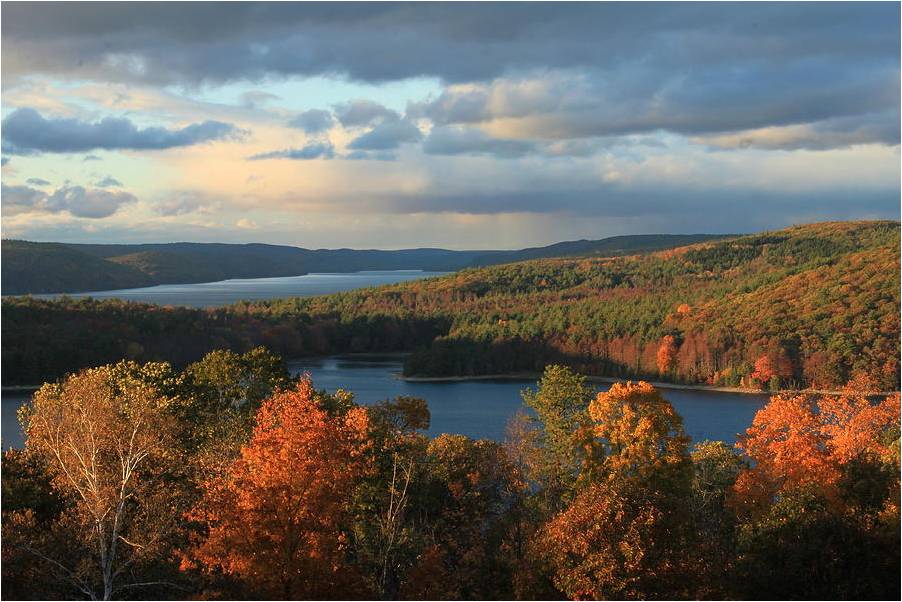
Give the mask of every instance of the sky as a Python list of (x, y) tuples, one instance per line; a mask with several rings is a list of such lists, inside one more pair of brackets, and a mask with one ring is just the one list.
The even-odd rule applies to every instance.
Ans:
[(2, 5), (0, 136), (2, 140), (2, 235), (6, 238), (74, 242), (260, 242), (308, 247), (502, 249), (640, 233), (742, 233), (825, 220), (900, 218), (900, 3), (145, 3), (7, 2)]

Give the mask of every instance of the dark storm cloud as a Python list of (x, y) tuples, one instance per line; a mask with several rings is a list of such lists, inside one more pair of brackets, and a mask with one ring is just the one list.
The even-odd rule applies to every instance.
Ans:
[(31, 187), (18, 185), (12, 186), (2, 185), (3, 212), (10, 215), (32, 212), (58, 213), (67, 212), (73, 216), (96, 219), (107, 217), (113, 214), (123, 205), (137, 202), (137, 197), (126, 192), (113, 192), (95, 189), (89, 189), (79, 186), (64, 186), (49, 194)]
[(332, 159), (334, 155), (334, 150), (332, 145), (327, 142), (316, 142), (300, 148), (279, 150), (258, 154), (247, 158), (252, 161), (274, 159), (310, 160), (315, 159)]
[(2, 122), (3, 151), (15, 154), (31, 154), (40, 152), (65, 153), (100, 149), (159, 150), (193, 145), (237, 136), (241, 132), (233, 125), (216, 121), (207, 121), (172, 130), (159, 127), (138, 128), (129, 119), (108, 117), (93, 123), (71, 118), (45, 118), (32, 108), (20, 108), (9, 114)]
[(289, 122), (289, 126), (295, 128), (300, 129), (309, 134), (317, 134), (326, 131), (332, 127), (334, 119), (330, 111), (315, 109), (311, 109), (299, 114)]
[(406, 120), (392, 120), (382, 122), (369, 131), (356, 138), (349, 143), (348, 148), (353, 150), (374, 151), (395, 150), (403, 143), (416, 142), (422, 140), (422, 133), (414, 124)]
[(40, 178), (28, 178), (26, 181), (27, 184), (40, 187), (47, 186), (51, 184), (50, 182), (44, 179)]

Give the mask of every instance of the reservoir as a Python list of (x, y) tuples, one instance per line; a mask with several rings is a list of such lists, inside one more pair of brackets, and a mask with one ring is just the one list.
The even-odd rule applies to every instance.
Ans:
[[(72, 298), (116, 299), (164, 305), (195, 307), (216, 307), (228, 305), (241, 301), (255, 301), (289, 297), (308, 297), (342, 292), (354, 289), (386, 285), (445, 274), (445, 272), (431, 272), (416, 270), (389, 270), (383, 271), (365, 271), (350, 273), (313, 273), (300, 276), (244, 279), (234, 279), (215, 282), (187, 284), (169, 284), (140, 288), (65, 294)], [(65, 295), (59, 294), (35, 294), (34, 298), (55, 299)]]
[[(357, 403), (369, 404), (400, 395), (422, 397), (428, 402), (431, 413), (430, 436), (447, 433), (463, 434), (473, 438), (504, 439), (507, 421), (523, 407), (520, 392), (537, 384), (532, 380), (478, 380), (446, 382), (411, 382), (400, 379), (403, 357), (374, 355), (314, 358), (288, 362), (293, 374), (309, 373), (316, 388), (333, 392), (340, 388), (354, 393)], [(767, 401), (768, 395), (698, 390), (661, 389), (663, 394), (683, 418), (685, 429), (694, 442), (710, 439), (734, 443), (737, 435), (750, 426), (754, 415)], [(29, 399), (31, 392), (3, 392), (2, 401), (2, 444), (4, 448), (22, 445), (22, 434), (16, 419), (17, 408)], [(598, 384), (598, 390), (606, 390), (610, 385)]]

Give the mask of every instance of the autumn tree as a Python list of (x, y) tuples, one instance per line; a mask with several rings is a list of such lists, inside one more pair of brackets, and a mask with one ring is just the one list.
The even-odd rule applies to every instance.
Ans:
[(84, 592), (77, 590), (66, 579), (48, 579), (48, 565), (42, 557), (29, 552), (30, 549), (59, 550), (70, 548), (58, 541), (53, 545), (47, 545), (51, 532), (60, 535), (60, 529), (54, 529), (55, 522), (71, 502), (54, 488), (44, 459), (22, 449), (9, 448), (2, 454), (2, 543), (2, 598), (6, 600), (29, 599), (50, 599), (67, 596), (83, 596)]
[(898, 598), (899, 548), (899, 461), (898, 450), (900, 413), (898, 393), (877, 403), (851, 389), (840, 395), (790, 394), (776, 395), (755, 417), (752, 425), (736, 444), (751, 460), (750, 466), (742, 471), (734, 487), (733, 503), (743, 521), (739, 535), (736, 584), (742, 586), (736, 595), (779, 595), (789, 597)]
[[(142, 569), (165, 555), (172, 542), (167, 539), (178, 519), (178, 505), (167, 480), (178, 471), (178, 459), (173, 437), (174, 427), (168, 408), (172, 401), (142, 379), (129, 376), (134, 370), (132, 363), (85, 370), (58, 384), (46, 384), (35, 394), (30, 408), (23, 411), (27, 453), (35, 456), (48, 469), (54, 490), (71, 502), (45, 535), (22, 539), (18, 543), (46, 563), (47, 571), (84, 595), (96, 599), (109, 599), (144, 586), (161, 585), (141, 579)], [(29, 516), (18, 517), (28, 523)]]
[(891, 445), (885, 438), (899, 423), (899, 395), (891, 396), (876, 404), (851, 391), (838, 396), (821, 396), (809, 393), (776, 395), (756, 414), (750, 427), (736, 444), (753, 462), (754, 466), (741, 473), (736, 485), (736, 501), (753, 514), (767, 508), (779, 494), (791, 489), (815, 487), (825, 495), (834, 499), (840, 494), (838, 487), (846, 469), (853, 460), (879, 462), (891, 457)]
[(402, 599), (485, 599), (495, 597), (509, 598), (511, 594), (512, 565), (505, 543), (511, 511), (522, 492), (523, 483), (500, 444), (485, 440), (473, 440), (461, 435), (442, 435), (430, 441), (426, 457), (426, 472), (413, 500), (411, 511), (420, 516), (417, 528), (421, 535), (421, 545), (415, 562), (406, 575), (401, 590)]
[(686, 597), (684, 586), (680, 585), (679, 557), (685, 551), (674, 545), (671, 520), (664, 509), (658, 506), (656, 498), (633, 482), (606, 481), (593, 484), (579, 494), (569, 506), (545, 525), (535, 544), (551, 567), (555, 586), (569, 598), (575, 600), (677, 598)]
[(661, 341), (656, 354), (656, 360), (658, 371), (662, 374), (666, 374), (671, 371), (676, 361), (677, 350), (676, 338), (672, 335), (666, 335)]
[(608, 479), (630, 479), (649, 484), (658, 483), (662, 485), (686, 482), (689, 474), (688, 438), (683, 431), (682, 419), (672, 406), (651, 384), (644, 382), (614, 383), (608, 391), (599, 393), (589, 406), (589, 414), (594, 423), (594, 434), (600, 440), (603, 450), (603, 471)]
[(241, 355), (229, 350), (212, 351), (185, 369), (185, 374), (189, 381), (195, 388), (195, 397), (206, 402), (208, 411), (213, 412), (219, 411), (230, 406), (234, 408), (247, 406), (252, 409), (275, 390), (289, 384), (290, 378), (283, 359), (262, 347), (258, 347)]
[(783, 349), (777, 349), (779, 350), (770, 352), (757, 358), (754, 365), (754, 370), (750, 375), (751, 378), (759, 382), (762, 388), (768, 387), (772, 389), (778, 389), (788, 379), (792, 377), (793, 371), (791, 362)]
[(366, 410), (355, 407), (335, 416), (319, 405), (310, 379), (303, 380), (294, 389), (280, 392), (263, 402), (258, 412), (252, 436), (225, 474), (203, 484), (204, 498), (190, 514), (207, 532), (186, 555), (183, 567), (198, 566), (208, 571), (219, 571), (240, 579), (253, 595), (287, 599), (341, 597), (360, 593), (362, 581), (347, 559), (350, 504), (360, 478), (370, 470), (365, 452), (368, 445), (368, 420)]
[(609, 391), (598, 394), (589, 407), (589, 414), (594, 423), (594, 433), (604, 451), (598, 478), (578, 494), (571, 504), (544, 527), (536, 543), (543, 551), (553, 571), (554, 584), (571, 599), (683, 597), (689, 593), (687, 551), (691, 547), (687, 506), (691, 475), (691, 465), (681, 418), (650, 383), (615, 383)]

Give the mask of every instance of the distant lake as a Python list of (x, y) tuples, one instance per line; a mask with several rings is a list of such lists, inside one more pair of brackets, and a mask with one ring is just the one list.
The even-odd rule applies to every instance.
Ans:
[[(407, 382), (398, 378), (402, 369), (402, 357), (373, 355), (319, 358), (291, 361), (289, 366), (293, 374), (310, 372), (315, 388), (334, 392), (338, 387), (353, 392), (358, 403), (369, 404), (400, 395), (420, 397), (427, 400), (432, 418), (429, 434), (456, 433), (475, 438), (504, 439), (506, 422), (522, 407), (520, 391), (536, 384), (530, 380), (481, 380), (446, 382)], [(767, 401), (768, 396), (723, 392), (662, 389), (662, 392), (684, 419), (684, 427), (694, 441), (721, 440), (733, 444), (737, 435), (749, 427), (754, 415)], [(4, 448), (22, 445), (22, 435), (15, 416), (16, 409), (31, 396), (26, 392), (4, 392), (2, 396), (2, 442)], [(606, 390), (610, 385), (598, 385), (598, 390)]]
[(158, 285), (151, 287), (64, 294), (35, 294), (35, 298), (52, 299), (67, 296), (75, 298), (118, 299), (164, 305), (196, 307), (215, 307), (229, 305), (242, 300), (254, 301), (290, 297), (307, 297), (335, 293), (360, 288), (377, 286), (442, 275), (447, 272), (429, 272), (417, 270), (396, 270), (392, 271), (364, 271), (352, 273), (313, 273), (300, 276), (247, 279), (235, 279), (206, 283)]

